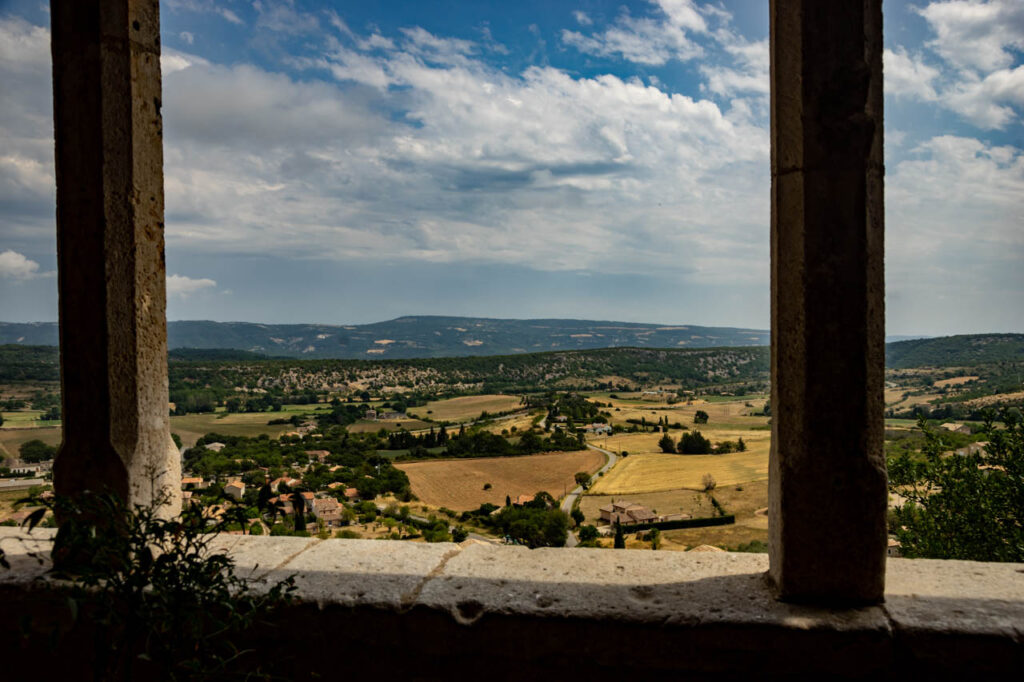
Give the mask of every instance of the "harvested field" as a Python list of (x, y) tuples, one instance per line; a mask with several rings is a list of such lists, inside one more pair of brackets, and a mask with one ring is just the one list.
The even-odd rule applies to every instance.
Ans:
[(263, 412), (261, 413), (242, 413), (236, 414), (216, 413), (175, 416), (170, 417), (170, 430), (181, 437), (183, 444), (189, 447), (195, 444), (198, 438), (208, 433), (217, 433), (230, 436), (256, 437), (263, 433), (274, 439), (295, 428), (290, 424), (269, 426), (267, 422), (272, 419), (286, 417), (280, 413)]
[(610, 471), (598, 480), (591, 490), (593, 494), (622, 496), (684, 488), (695, 490), (703, 489), (702, 479), (705, 474), (712, 474), (718, 486), (736, 485), (768, 478), (768, 455), (766, 451), (719, 455), (636, 454), (623, 459)]
[(707, 493), (686, 489), (676, 489), (667, 491), (622, 495), (598, 495), (586, 494), (581, 497), (579, 507), (585, 516), (585, 523), (600, 525), (600, 507), (607, 505), (614, 501), (626, 501), (639, 504), (660, 515), (684, 513), (696, 518), (713, 516), (714, 510)]
[[(504, 505), (506, 496), (531, 495), (539, 491), (546, 491), (556, 498), (575, 487), (574, 474), (580, 471), (594, 472), (605, 463), (605, 455), (589, 449), (580, 451), (547, 453), (520, 457), (503, 457), (400, 463), (395, 465), (408, 475), (415, 495), (429, 505), (444, 506), (458, 511), (474, 509), (486, 502), (498, 505)], [(491, 483), (491, 490), (482, 490), (485, 483)]]
[(429, 429), (432, 424), (415, 419), (405, 419), (403, 420), (390, 420), (360, 421), (345, 427), (352, 433), (373, 433), (377, 432), (383, 428), (387, 431), (397, 431), (403, 429), (410, 431)]
[(475, 419), (484, 411), (494, 414), (518, 409), (522, 407), (520, 396), (494, 394), (488, 395), (466, 396), (437, 401), (432, 401), (423, 406), (408, 409), (408, 414), (419, 417), (428, 417), (436, 421), (465, 421)]
[(991, 405), (1006, 403), (1016, 403), (1024, 400), (1024, 391), (1019, 392), (1005, 393), (981, 397), (966, 401), (967, 405), (973, 407), (983, 407)]
[(0, 458), (6, 457), (12, 459), (17, 459), (20, 447), (23, 443), (36, 439), (41, 440), (48, 445), (57, 446), (61, 440), (61, 430), (60, 426), (48, 427), (26, 428), (13, 429), (5, 428), (0, 429)]
[(970, 376), (964, 376), (934, 381), (934, 387), (941, 388), (952, 386), (958, 386), (978, 379), (981, 377), (974, 375)]

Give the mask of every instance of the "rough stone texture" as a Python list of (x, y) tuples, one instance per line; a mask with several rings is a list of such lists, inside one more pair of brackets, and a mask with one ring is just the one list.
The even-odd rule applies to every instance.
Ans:
[(806, 0), (776, 0), (771, 3), (772, 115), (772, 393), (773, 431), (770, 467), (771, 575), (783, 599), (824, 603), (872, 603), (880, 601), (884, 590), (886, 487), (883, 441), (884, 330), (881, 0), (839, 0), (825, 3)]
[(161, 487), (171, 493), (171, 513), (179, 507), (180, 460), (169, 433), (166, 345), (161, 98), (158, 0), (54, 2), (51, 6), (56, 158), (58, 261), (64, 441), (55, 462), (55, 489), (64, 495), (87, 489), (108, 489), (141, 504), (150, 501)]
[[(523, 675), (583, 675), (601, 680), (627, 676), (653, 678), (683, 674), (700, 679), (780, 678), (800, 674), (834, 678), (906, 679), (912, 675), (946, 673), (1012, 677), (1024, 670), (1024, 565), (892, 559), (885, 605), (835, 609), (776, 601), (765, 577), (766, 555), (568, 549), (532, 550), (514, 547), (291, 538), (221, 536), (215, 544), (232, 552), (241, 574), (254, 573), (268, 581), (294, 575), (301, 602), (275, 615), (275, 621), (243, 643), (267, 658), (285, 661), (284, 676), (307, 680), (314, 671), (330, 678), (342, 664), (347, 675), (362, 676), (381, 672), (413, 679), (461, 679), (485, 669), (491, 679), (521, 679)], [(0, 573), (0, 597), (8, 614), (29, 614), (47, 627), (61, 626), (64, 603), (58, 590), (38, 579), (47, 566), (26, 555), (43, 550), (53, 532), (40, 528), (27, 537), (17, 529), (0, 528), (0, 546), (7, 551), (13, 570)], [(9, 651), (18, 640), (19, 617), (0, 618), (0, 640)], [(4, 661), (25, 661), (34, 679), (56, 678), (36, 660), (15, 654)], [(59, 668), (62, 657), (46, 658)]]

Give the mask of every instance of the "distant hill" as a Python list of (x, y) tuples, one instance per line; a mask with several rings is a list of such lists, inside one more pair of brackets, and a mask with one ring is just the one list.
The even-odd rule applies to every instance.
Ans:
[[(206, 321), (174, 321), (167, 323), (170, 349), (231, 349), (271, 356), (318, 359), (396, 359), (507, 355), (548, 351), (581, 350), (616, 347), (661, 348), (696, 348), (762, 346), (770, 344), (770, 334), (767, 330), (561, 319), (522, 320), (429, 316), (411, 316), (365, 325), (349, 325), (226, 323)], [(0, 344), (56, 345), (58, 336), (56, 323), (0, 323)]]
[(887, 366), (891, 368), (970, 366), (1000, 362), (1019, 362), (1024, 360), (1024, 334), (974, 334), (902, 341), (886, 345)]

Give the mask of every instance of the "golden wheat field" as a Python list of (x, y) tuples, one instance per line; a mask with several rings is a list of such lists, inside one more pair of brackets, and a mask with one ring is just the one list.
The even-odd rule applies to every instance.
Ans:
[(492, 414), (514, 410), (521, 407), (521, 401), (519, 396), (494, 394), (490, 395), (465, 396), (437, 401), (432, 401), (423, 406), (408, 409), (408, 414), (420, 417), (428, 417), (436, 421), (464, 421), (477, 418), (484, 410)]
[[(504, 457), (397, 463), (396, 467), (404, 471), (409, 477), (413, 493), (425, 503), (461, 511), (475, 509), (485, 502), (503, 506), (507, 495), (513, 499), (520, 495), (531, 495), (544, 490), (556, 498), (575, 487), (574, 474), (579, 471), (594, 472), (605, 463), (605, 455), (590, 449), (581, 451), (548, 453), (518, 457)], [(488, 491), (482, 488), (488, 483), (492, 486)]]
[(623, 495), (686, 488), (696, 490), (704, 488), (702, 480), (705, 474), (711, 474), (719, 486), (739, 484), (768, 478), (768, 452), (746, 452), (718, 455), (637, 454), (625, 458), (601, 478), (591, 490), (592, 494), (613, 495)]

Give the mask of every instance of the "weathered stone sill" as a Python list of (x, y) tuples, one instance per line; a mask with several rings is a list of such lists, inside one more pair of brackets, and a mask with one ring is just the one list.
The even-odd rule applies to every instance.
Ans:
[[(225, 536), (218, 542), (233, 554), (241, 572), (268, 582), (294, 574), (302, 603), (289, 608), (274, 636), (253, 634), (266, 655), (293, 655), (295, 678), (382, 673), (414, 679), (511, 678), (559, 674), (605, 679), (627, 675), (648, 679), (686, 674), (727, 679), (747, 675), (779, 677), (802, 673), (844, 678), (940, 674), (1019, 676), (1024, 673), (1024, 565), (899, 559), (888, 561), (886, 599), (882, 606), (848, 609), (825, 609), (776, 602), (766, 581), (767, 555), (564, 549), (533, 550), (478, 544), (427, 544), (374, 541)], [(20, 616), (47, 611), (52, 591), (43, 577), (47, 567), (26, 554), (47, 548), (47, 530), (27, 535), (3, 527), (0, 538), (13, 569), (0, 572), (0, 597), (5, 615), (0, 621), (5, 664), (34, 658), (32, 669), (47, 679), (46, 664), (65, 665), (58, 656), (40, 660), (34, 644), (17, 645)]]

